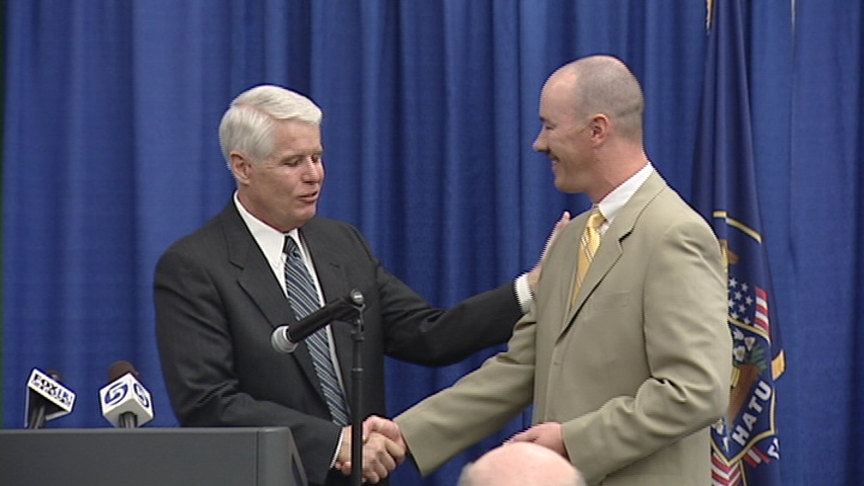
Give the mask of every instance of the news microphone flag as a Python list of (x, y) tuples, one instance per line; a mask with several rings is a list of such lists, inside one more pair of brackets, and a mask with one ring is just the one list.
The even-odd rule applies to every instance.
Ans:
[(154, 419), (154, 414), (151, 395), (143, 385), (129, 372), (100, 389), (100, 401), (102, 414), (113, 426), (122, 428), (129, 427), (126, 422), (127, 412), (135, 416), (136, 422), (134, 426), (141, 426)]
[(694, 205), (711, 224), (721, 242), (728, 270), (729, 307), (727, 317), (733, 339), (733, 377), (728, 415), (712, 427), (710, 459), (712, 463), (712, 486), (780, 486), (780, 444), (776, 424), (777, 397), (774, 383), (785, 370), (785, 355), (781, 344), (766, 251), (763, 241), (755, 172), (743, 12), (745, 0), (725, 0), (721, 2), (709, 2), (709, 36), (696, 164), (694, 171)]
[(30, 415), (36, 412), (39, 407), (44, 407), (44, 422), (69, 414), (73, 409), (76, 398), (75, 392), (65, 386), (46, 373), (34, 367), (28, 379), (25, 406), (26, 415), (25, 420), (25, 427), (29, 427)]

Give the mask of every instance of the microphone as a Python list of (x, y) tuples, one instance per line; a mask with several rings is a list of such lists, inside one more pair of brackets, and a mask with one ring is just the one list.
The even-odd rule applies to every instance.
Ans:
[(271, 346), (280, 353), (293, 353), (298, 343), (310, 335), (333, 321), (347, 319), (364, 308), (364, 297), (358, 289), (352, 289), (348, 294), (329, 303), (300, 320), (296, 324), (279, 326), (271, 335)]
[(26, 429), (38, 429), (43, 427), (47, 421), (69, 414), (73, 408), (76, 397), (75, 392), (61, 384), (59, 372), (50, 369), (47, 373), (34, 367), (28, 379), (28, 390), (25, 407), (26, 411), (25, 423)]
[(114, 426), (120, 428), (137, 428), (152, 420), (154, 415), (151, 395), (138, 380), (138, 373), (129, 361), (118, 361), (109, 368), (109, 384), (99, 390), (102, 415)]

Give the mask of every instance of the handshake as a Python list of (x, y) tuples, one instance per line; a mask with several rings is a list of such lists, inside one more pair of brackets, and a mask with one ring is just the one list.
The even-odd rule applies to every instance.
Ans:
[[(396, 467), (403, 463), (408, 451), (408, 446), (397, 423), (382, 417), (372, 415), (363, 422), (363, 459), (362, 468), (364, 482), (376, 483), (387, 477)], [(564, 443), (562, 423), (544, 422), (517, 433), (506, 440), (504, 444), (523, 443), (531, 443), (552, 451), (558, 456), (569, 461), (569, 456)], [(343, 428), (343, 441), (334, 467), (349, 476), (352, 470), (351, 455), (351, 425)]]
[[(391, 420), (371, 414), (363, 423), (363, 443), (362, 466), (364, 482), (376, 483), (387, 477), (391, 471), (404, 462), (407, 452), (407, 445), (397, 424)], [(353, 467), (351, 460), (351, 425), (343, 428), (342, 441), (335, 467), (346, 475), (350, 475)]]

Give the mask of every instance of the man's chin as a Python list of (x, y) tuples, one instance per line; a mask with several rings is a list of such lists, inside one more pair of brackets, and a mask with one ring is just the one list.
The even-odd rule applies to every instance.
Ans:
[(315, 217), (317, 213), (317, 205), (313, 205), (311, 208), (307, 208), (298, 215), (298, 220), (302, 221), (300, 225), (302, 226), (304, 224)]
[(316, 213), (316, 207), (311, 209), (305, 209), (301, 211), (294, 211), (288, 218), (287, 225), (287, 229), (281, 229), (285, 232), (301, 227), (315, 217)]
[(569, 184), (565, 181), (558, 177), (556, 177), (554, 181), (554, 187), (561, 192), (569, 194), (574, 194), (582, 192), (579, 188), (574, 186), (573, 184)]
[(568, 187), (566, 183), (562, 179), (562, 178), (556, 175), (555, 179), (554, 180), (554, 187), (558, 190), (565, 193), (569, 193), (572, 192), (567, 189)]

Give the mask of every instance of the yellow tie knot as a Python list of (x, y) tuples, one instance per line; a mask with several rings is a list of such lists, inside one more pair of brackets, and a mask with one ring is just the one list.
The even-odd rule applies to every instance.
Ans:
[(598, 206), (595, 205), (592, 209), (587, 222), (587, 226), (595, 230), (599, 230), (599, 229), (606, 220), (604, 216), (600, 211)]

